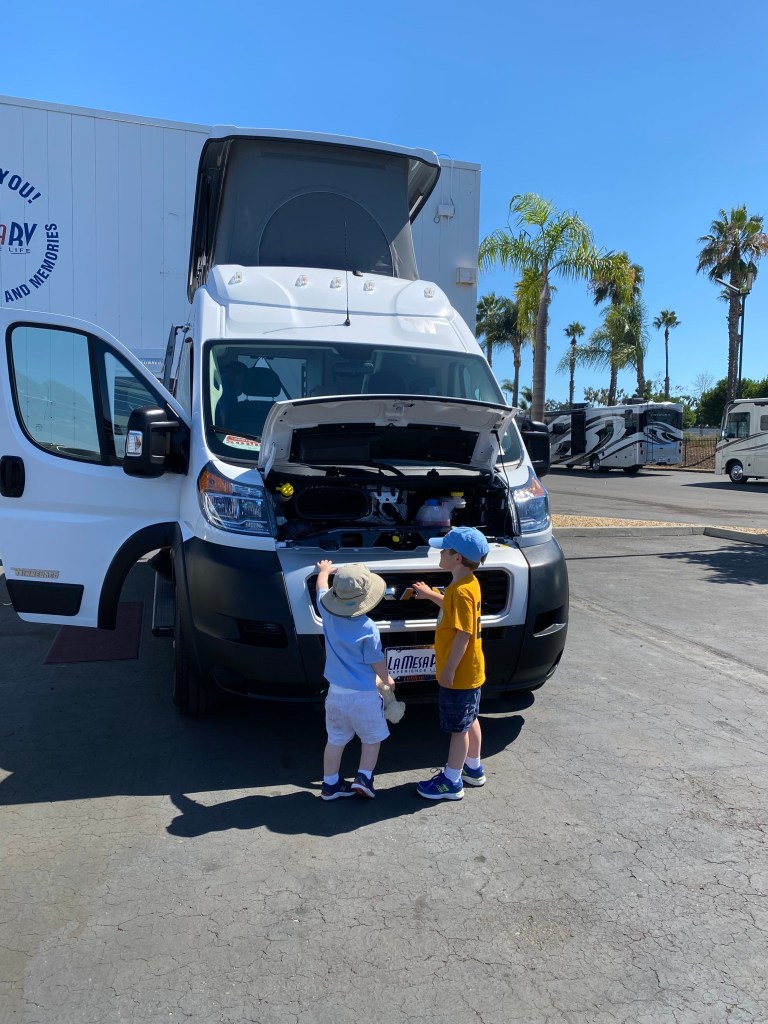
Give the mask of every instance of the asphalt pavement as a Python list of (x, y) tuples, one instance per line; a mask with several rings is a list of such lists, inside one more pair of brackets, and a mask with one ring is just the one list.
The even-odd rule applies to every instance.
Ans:
[(558, 467), (546, 475), (543, 481), (549, 492), (553, 514), (603, 517), (610, 516), (640, 521), (645, 520), (684, 523), (699, 526), (737, 529), (768, 529), (768, 481), (750, 481), (744, 486), (734, 486), (727, 478), (711, 473), (661, 469), (644, 469), (632, 477), (617, 470), (599, 474), (583, 469), (565, 470)]
[(324, 733), (320, 708), (242, 705), (206, 721), (183, 720), (170, 703), (171, 644), (149, 634), (150, 577), (146, 565), (133, 570), (124, 599), (145, 601), (144, 633), (138, 660), (84, 664), (43, 664), (57, 629), (21, 623), (3, 601), (0, 618), (4, 668), (0, 688), (0, 1024), (145, 1024), (156, 1021), (351, 1024), (358, 1021), (509, 1024), (741, 1024), (768, 1021), (765, 811), (768, 795), (767, 548), (703, 535), (563, 537), (572, 588), (570, 634), (560, 671), (540, 690), (483, 707), (485, 788), (467, 792), (462, 803), (434, 805), (415, 796), (415, 783), (442, 762), (446, 749), (431, 707), (411, 705), (382, 748), (375, 801), (318, 799)]

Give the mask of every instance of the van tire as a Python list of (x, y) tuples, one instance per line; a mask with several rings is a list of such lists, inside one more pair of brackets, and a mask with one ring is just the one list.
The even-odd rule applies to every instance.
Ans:
[(733, 484), (740, 485), (746, 484), (749, 478), (744, 473), (742, 462), (734, 461), (728, 466), (728, 474), (730, 479)]
[(215, 705), (214, 695), (198, 670), (192, 663), (185, 641), (185, 635), (177, 597), (174, 625), (174, 657), (173, 702), (183, 716), (190, 717), (199, 717), (212, 710)]

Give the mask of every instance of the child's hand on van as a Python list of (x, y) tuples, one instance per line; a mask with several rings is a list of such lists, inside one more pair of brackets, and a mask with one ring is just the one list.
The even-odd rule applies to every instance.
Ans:
[(317, 576), (316, 585), (318, 591), (329, 590), (329, 575), (337, 570), (330, 559), (323, 559), (316, 563)]
[(440, 592), (436, 591), (423, 581), (415, 581), (411, 585), (417, 599), (425, 599), (430, 600), (441, 607), (443, 600), (443, 596)]

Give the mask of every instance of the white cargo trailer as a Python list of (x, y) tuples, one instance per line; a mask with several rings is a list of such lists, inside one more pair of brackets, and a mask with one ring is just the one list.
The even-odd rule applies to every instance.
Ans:
[[(211, 127), (0, 96), (0, 306), (75, 316), (98, 324), (117, 337), (144, 363), (159, 371), (170, 326), (184, 324), (188, 318), (187, 277), (198, 162)], [(442, 176), (434, 193), (411, 227), (420, 276), (438, 284), (466, 323), (475, 325), (479, 223), (479, 164), (442, 159)]]

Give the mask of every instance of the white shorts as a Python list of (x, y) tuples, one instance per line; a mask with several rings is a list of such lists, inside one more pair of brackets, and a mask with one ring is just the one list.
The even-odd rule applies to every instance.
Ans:
[(385, 739), (390, 735), (383, 711), (383, 701), (378, 690), (366, 691), (349, 691), (342, 693), (332, 689), (326, 697), (325, 706), (326, 726), (329, 743), (336, 746), (344, 746), (357, 734), (363, 744), (373, 744)]

